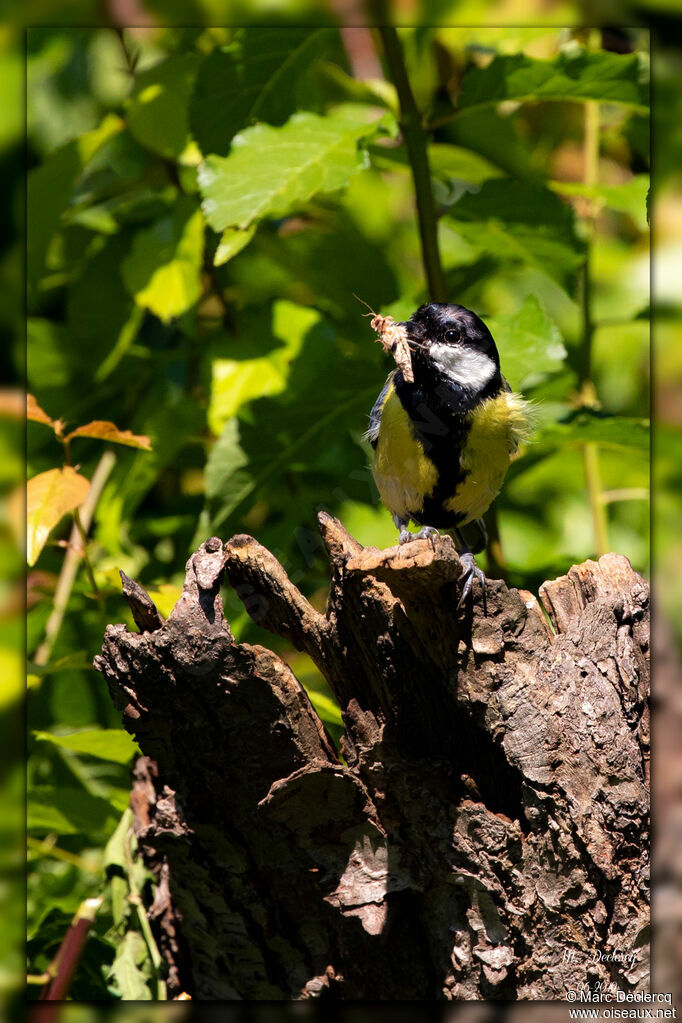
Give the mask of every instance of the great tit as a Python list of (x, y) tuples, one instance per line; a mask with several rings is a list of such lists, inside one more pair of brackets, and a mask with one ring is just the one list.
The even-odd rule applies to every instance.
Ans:
[[(513, 392), (501, 373), (498, 350), (489, 329), (476, 314), (460, 305), (436, 302), (421, 306), (404, 324), (412, 361), (414, 382), (406, 381), (401, 369), (394, 370), (389, 376), (371, 412), (367, 438), (374, 449), (373, 473), (382, 501), (393, 516), (401, 545), (415, 539), (435, 537), (442, 528), (453, 535), (464, 566), (461, 604), (470, 591), (474, 575), (483, 578), (461, 529), (471, 523), (478, 524), (485, 538), (482, 517), (499, 492), (512, 455), (529, 429), (528, 404)], [(407, 530), (410, 520), (422, 527), (415, 535)]]

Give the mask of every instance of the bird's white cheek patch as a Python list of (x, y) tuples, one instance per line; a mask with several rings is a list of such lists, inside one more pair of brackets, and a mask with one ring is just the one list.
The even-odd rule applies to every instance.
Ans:
[(431, 346), (430, 355), (435, 365), (447, 376), (452, 380), (465, 387), (476, 389), (484, 387), (492, 378), (496, 370), (495, 363), (485, 354), (465, 347), (445, 345), (436, 343)]

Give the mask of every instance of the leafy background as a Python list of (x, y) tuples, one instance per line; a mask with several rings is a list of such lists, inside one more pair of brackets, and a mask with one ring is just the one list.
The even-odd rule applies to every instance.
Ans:
[[(324, 606), (328, 572), (314, 524), (318, 509), (333, 511), (364, 544), (389, 545), (396, 539), (390, 518), (377, 502), (362, 436), (369, 410), (389, 368), (354, 294), (384, 313), (404, 318), (426, 297), (409, 164), (398, 128), (396, 95), (375, 55), (363, 59), (331, 24), (319, 28), (153, 29), (118, 33), (110, 29), (43, 28), (29, 31), (27, 45), (29, 140), (28, 219), (29, 389), (52, 424), (33, 419), (27, 428), (30, 478), (73, 464), (97, 496), (83, 563), (70, 512), (38, 547), (55, 514), (51, 499), (35, 506), (36, 546), (28, 580), (29, 738), (28, 894), (29, 974), (40, 978), (84, 898), (103, 900), (70, 994), (77, 1000), (164, 997), (146, 914), (127, 898), (150, 885), (136, 861), (126, 809), (133, 742), (121, 730), (102, 678), (89, 667), (108, 621), (129, 621), (120, 596), (119, 568), (143, 583), (166, 614), (179, 594), (185, 560), (195, 544), (210, 534), (252, 533), (274, 552), (315, 605)], [(513, 465), (498, 505), (499, 538), (489, 569), (528, 589), (605, 549), (617, 550), (646, 572), (648, 545), (648, 190), (647, 33), (640, 29), (600, 34), (545, 28), (421, 28), (400, 32), (417, 105), (434, 128), (429, 147), (441, 253), (450, 297), (481, 312), (497, 337), (505, 372), (537, 405), (537, 434)], [(331, 696), (306, 657), (281, 647), (334, 735), (341, 726)], [(149, 442), (150, 450), (82, 435), (63, 444), (68, 431), (93, 421), (109, 421)], [(238, 639), (280, 645), (252, 624), (235, 595), (225, 592), (226, 612)], [(56, 633), (52, 625), (70, 536), (80, 563)]]

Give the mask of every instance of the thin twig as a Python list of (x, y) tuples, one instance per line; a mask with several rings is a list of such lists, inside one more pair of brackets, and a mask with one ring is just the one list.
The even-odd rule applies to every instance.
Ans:
[(73, 526), (64, 560), (55, 591), (53, 608), (45, 626), (45, 637), (33, 659), (36, 664), (45, 665), (49, 662), (55, 643), (63, 622), (71, 592), (76, 577), (80, 559), (83, 554), (79, 542), (82, 538), (81, 529), (86, 533), (91, 523), (94, 512), (102, 491), (115, 463), (115, 455), (110, 449), (103, 453), (94, 473), (88, 494), (80, 510), (80, 530), (77, 524)]
[(414, 185), (423, 263), (429, 294), (432, 301), (447, 301), (447, 288), (439, 251), (436, 219), (427, 147), (427, 138), (422, 119), (415, 100), (407, 73), (400, 41), (395, 29), (387, 25), (381, 25), (377, 30), (381, 40), (393, 83), (396, 88), (400, 105), (400, 123), (410, 164)]
[(130, 78), (134, 78), (140, 53), (139, 49), (130, 49), (124, 33), (124, 28), (118, 26), (114, 26), (114, 31), (119, 41), (126, 65), (126, 71)]

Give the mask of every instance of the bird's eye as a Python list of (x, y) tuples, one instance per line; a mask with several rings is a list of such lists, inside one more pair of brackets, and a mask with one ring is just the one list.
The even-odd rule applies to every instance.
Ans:
[(459, 331), (455, 329), (449, 329), (445, 331), (444, 337), (446, 341), (450, 342), (454, 342), (458, 340), (459, 336)]

